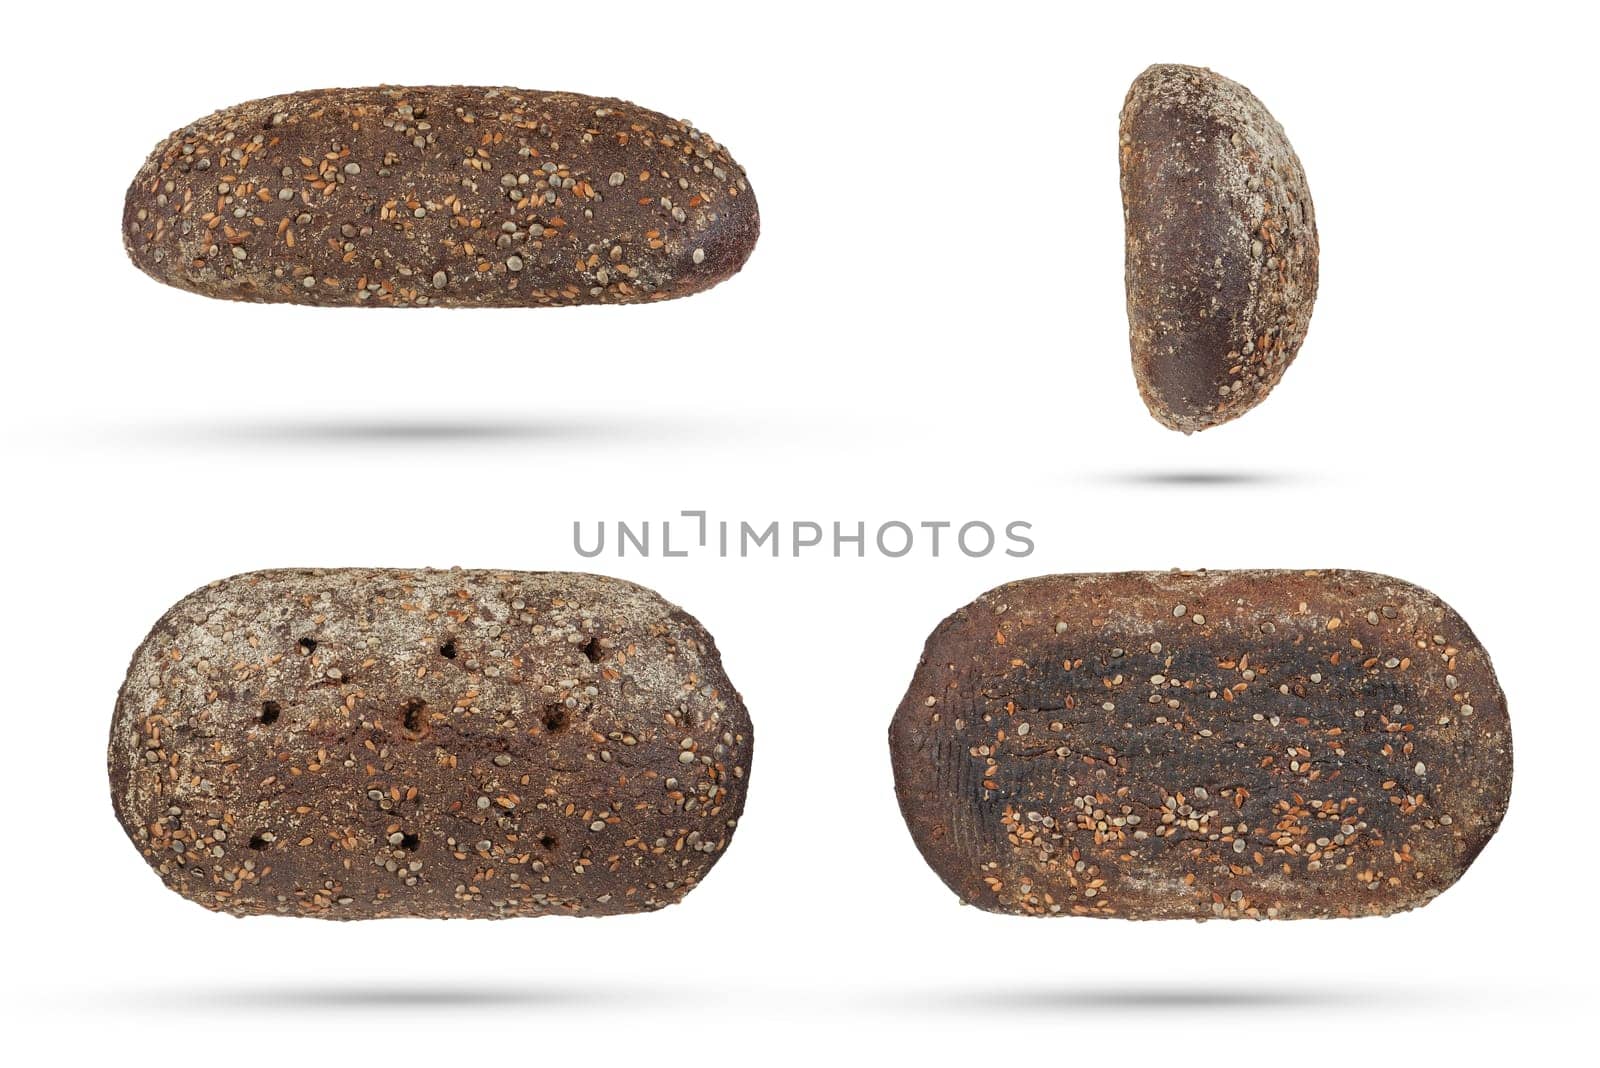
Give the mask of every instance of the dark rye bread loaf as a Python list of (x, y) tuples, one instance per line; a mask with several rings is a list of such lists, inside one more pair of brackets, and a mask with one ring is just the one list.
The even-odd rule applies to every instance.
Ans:
[(1247, 88), (1203, 68), (1155, 64), (1135, 80), (1126, 97), (1120, 124), (1121, 185), (1126, 231), (1126, 292), (1135, 378), (1150, 413), (1166, 427), (1189, 433), (1234, 419), (1259, 403), (1278, 382), (1304, 341), (1318, 286), (1318, 241), (1313, 208), (1303, 169), (1281, 126)]
[(914, 840), (930, 865), (963, 902), (1001, 913), (1162, 919), (1343, 917), (1392, 913), (1424, 905), (1460, 877), (1494, 832), (1508, 804), (1513, 757), (1505, 702), (1487, 655), (1461, 618), (1431, 593), (1396, 579), (1349, 570), (1052, 575), (1001, 586), (949, 617), (934, 632), (889, 732), (897, 794)]
[(568, 93), (453, 86), (313, 90), (252, 101), (218, 111), (172, 134), (151, 153), (128, 189), (122, 222), (125, 246), (134, 263), (156, 280), (207, 296), (247, 301), (370, 307), (470, 307), (640, 303), (697, 293), (738, 272), (758, 238), (758, 209), (744, 173), (717, 141), (685, 123), (621, 100)]
[(752, 745), (751, 724), (708, 635), (695, 620), (651, 591), (620, 580), (574, 573), (340, 569), (259, 571), (217, 582), (186, 597), (164, 615), (134, 655), (113, 719), (108, 757), (114, 810), (131, 840), (170, 888), (213, 911), (326, 918), (588, 916), (647, 911), (677, 902), (703, 878), (729, 843), (744, 802)]

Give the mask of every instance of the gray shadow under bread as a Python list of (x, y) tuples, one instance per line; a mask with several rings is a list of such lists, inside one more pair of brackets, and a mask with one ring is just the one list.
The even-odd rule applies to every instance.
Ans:
[(1272, 471), (1185, 469), (1159, 470), (1161, 469), (1103, 472), (1088, 479), (1095, 484), (1112, 487), (1187, 489), (1203, 489), (1234, 487), (1251, 488), (1307, 486), (1319, 481), (1317, 477), (1298, 472)]
[(435, 1012), (457, 1015), (463, 1012), (502, 1012), (507, 1009), (559, 1009), (611, 999), (649, 998), (655, 1003), (672, 996), (666, 990), (622, 987), (586, 988), (568, 985), (540, 987), (534, 979), (524, 987), (509, 980), (502, 983), (429, 981), (414, 983), (355, 980), (348, 983), (312, 982), (215, 983), (159, 987), (139, 987), (107, 992), (104, 1000), (119, 1008), (145, 1012), (168, 1010), (259, 1013), (271, 1009), (307, 1013), (383, 1013), (401, 1010), (409, 1014)]
[(1470, 1005), (1477, 996), (1470, 987), (1425, 989), (1381, 984), (1339, 989), (1325, 983), (1298, 985), (1282, 982), (1246, 985), (1232, 983), (1125, 983), (1049, 984), (971, 989), (900, 989), (867, 996), (866, 1001), (885, 1012), (992, 1015), (997, 1012), (1047, 1011), (1065, 1013), (1143, 1015), (1152, 1012), (1202, 1012), (1212, 1015), (1225, 1012), (1314, 1007), (1407, 1010), (1449, 1005), (1458, 1008)]
[(342, 447), (385, 448), (474, 446), (478, 445), (649, 444), (710, 440), (751, 430), (739, 424), (718, 424), (702, 418), (639, 417), (581, 413), (574, 415), (531, 417), (465, 415), (386, 416), (336, 415), (274, 419), (211, 419), (125, 424), (108, 428), (104, 435), (109, 444), (142, 449), (219, 449), (243, 451)]

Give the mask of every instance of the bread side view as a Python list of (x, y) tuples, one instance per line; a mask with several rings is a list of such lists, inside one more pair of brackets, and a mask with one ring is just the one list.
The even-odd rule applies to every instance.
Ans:
[(1162, 919), (1351, 917), (1394, 913), (1424, 905), (1458, 879), (1494, 833), (1506, 809), (1513, 772), (1507, 705), (1487, 655), (1461, 618), (1429, 592), (1385, 575), (1333, 570), (1134, 573), (1045, 576), (1001, 586), (951, 616), (934, 631), (889, 731), (897, 795), (912, 836), (928, 863), (963, 902), (1000, 913)]
[(709, 636), (696, 621), (649, 590), (620, 580), (573, 573), (338, 569), (260, 571), (216, 582), (184, 598), (163, 616), (135, 654), (117, 703), (108, 750), (113, 807), (129, 838), (170, 889), (210, 909), (239, 915), (276, 914), (346, 920), (400, 916), (435, 917), (595, 916), (654, 910), (678, 901), (702, 880), (730, 842), (744, 802), (752, 748), (751, 723)]
[(1151, 66), (1132, 83), (1120, 117), (1120, 167), (1126, 238), (1126, 284), (1130, 342), (1136, 381), (1150, 413), (1166, 427), (1189, 433), (1231, 421), (1261, 402), (1279, 381), (1305, 339), (1318, 286), (1318, 241), (1313, 206), (1302, 166), (1278, 122), (1247, 88), (1204, 68), (1164, 64)]
[(207, 296), (246, 301), (369, 307), (470, 307), (640, 303), (697, 293), (738, 272), (760, 232), (756, 202), (744, 173), (719, 143), (692, 126), (622, 100), (498, 87), (379, 87), (299, 92), (236, 104), (181, 129), (156, 146), (127, 191), (123, 220), (124, 247), (137, 267), (161, 282)]

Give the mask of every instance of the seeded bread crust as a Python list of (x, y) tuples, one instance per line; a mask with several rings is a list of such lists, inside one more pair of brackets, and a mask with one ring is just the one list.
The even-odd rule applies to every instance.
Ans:
[(241, 103), (194, 122), (157, 145), (127, 190), (123, 220), (124, 245), (135, 266), (161, 282), (207, 296), (246, 301), (369, 307), (470, 307), (640, 303), (697, 293), (739, 271), (760, 232), (757, 206), (744, 172), (718, 143), (690, 125), (617, 99), (499, 87), (379, 87), (300, 92)]
[(1346, 917), (1390, 914), (1424, 905), (1460, 877), (1501, 823), (1512, 784), (1512, 746), (1505, 701), (1486, 653), (1461, 618), (1431, 593), (1394, 578), (1355, 571), (1224, 571), (1044, 576), (996, 588), (945, 620), (932, 635), (889, 732), (897, 795), (912, 836), (928, 863), (963, 902), (999, 913), (1161, 919)]
[(723, 673), (714, 643), (698, 622), (648, 589), (615, 579), (572, 573), (341, 569), (256, 571), (211, 584), (183, 599), (162, 617), (134, 655), (111, 725), (109, 764), (114, 811), (131, 840), (170, 889), (210, 909), (239, 915), (276, 914), (345, 920), (402, 916), (437, 917), (593, 916), (650, 911), (678, 901), (704, 877), (729, 843), (743, 806), (752, 747), (751, 726), (740, 697)]
[(1150, 414), (1170, 429), (1191, 433), (1235, 419), (1263, 400), (1296, 356), (1307, 331), (1318, 286), (1318, 243), (1313, 206), (1301, 164), (1279, 124), (1248, 88), (1203, 68), (1154, 64), (1132, 83), (1120, 119), (1121, 186), (1126, 230), (1126, 291), (1134, 374)]

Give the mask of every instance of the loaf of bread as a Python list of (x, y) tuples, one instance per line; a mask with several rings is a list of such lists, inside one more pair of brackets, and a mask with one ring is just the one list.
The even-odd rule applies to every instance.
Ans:
[(758, 236), (757, 205), (743, 171), (717, 142), (694, 127), (624, 101), (568, 93), (454, 86), (335, 89), (294, 93), (231, 106), (181, 129), (156, 146), (128, 189), (123, 218), (124, 245), (135, 264), (156, 280), (207, 296), (247, 301), (370, 307), (467, 307), (637, 303), (688, 295), (713, 286), (741, 269)]
[(256, 571), (208, 585), (169, 609), (135, 653), (115, 710), (108, 753), (114, 810), (129, 837), (170, 889), (208, 908), (237, 915), (274, 914), (323, 918), (589, 916), (648, 911), (676, 902), (699, 883), (729, 843), (744, 803), (752, 748), (751, 724), (708, 635), (695, 620), (642, 586), (582, 573), (337, 569)]
[(1230, 421), (1259, 403), (1281, 378), (1305, 338), (1318, 285), (1318, 241), (1313, 207), (1302, 166), (1279, 124), (1248, 89), (1205, 68), (1155, 64), (1138, 77), (1128, 92), (1120, 122), (1121, 185), (1126, 231), (1126, 287), (1134, 376), (1150, 413), (1165, 426), (1188, 433)]
[(901, 812), (926, 860), (963, 902), (1001, 913), (1162, 919), (1343, 917), (1388, 914), (1424, 905), (1458, 879), (1491, 837), (1505, 812), (1511, 786), (1512, 750), (1505, 701), (1486, 653), (1461, 618), (1431, 593), (1393, 578), (1354, 571), (1237, 571), (1058, 575), (1020, 581), (993, 590), (945, 620), (932, 635), (889, 733)]

